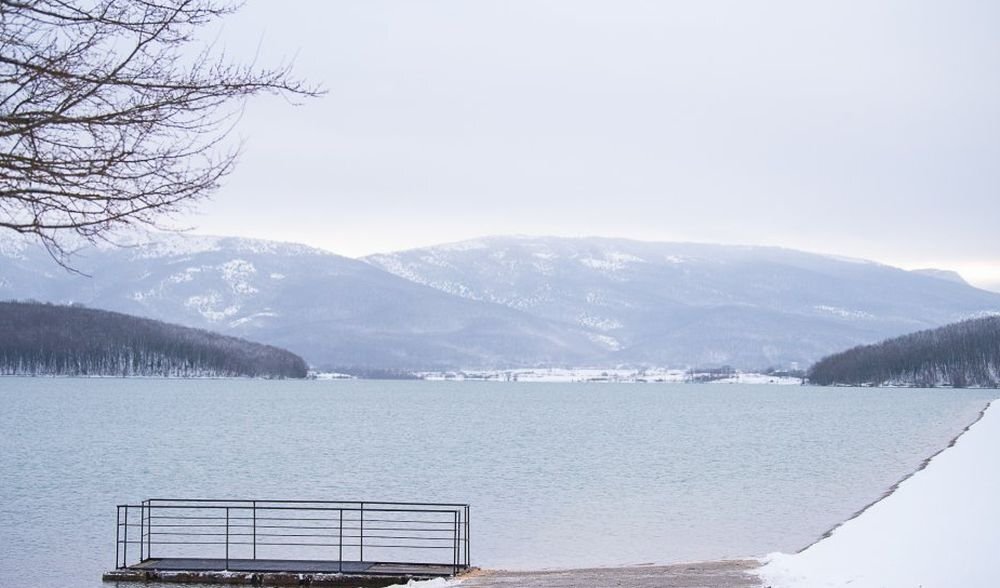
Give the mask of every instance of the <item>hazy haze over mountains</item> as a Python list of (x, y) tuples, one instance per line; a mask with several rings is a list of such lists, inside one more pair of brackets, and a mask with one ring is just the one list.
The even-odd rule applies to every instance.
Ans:
[(321, 368), (356, 366), (409, 369), (474, 368), (478, 367), (651, 365), (669, 367), (728, 365), (747, 368), (808, 364), (822, 356), (855, 345), (979, 315), (1000, 312), (1000, 295), (971, 287), (946, 274), (905, 271), (880, 264), (773, 248), (646, 242), (597, 238), (493, 237), (354, 260), (302, 245), (247, 239), (169, 234), (138, 238), (130, 247), (85, 246), (73, 262), (92, 278), (67, 273), (53, 263), (39, 246), (10, 236), (0, 242), (0, 298), (71, 302), (213, 330), (291, 349)]

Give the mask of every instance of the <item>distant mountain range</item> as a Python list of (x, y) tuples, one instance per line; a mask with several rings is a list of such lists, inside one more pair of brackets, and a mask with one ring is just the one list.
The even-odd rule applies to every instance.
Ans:
[(222, 332), (290, 349), (321, 369), (348, 367), (426, 369), (586, 366), (737, 367), (804, 366), (834, 351), (975, 316), (1000, 313), (1000, 294), (979, 290), (946, 273), (911, 272), (875, 263), (775, 248), (640, 242), (630, 240), (499, 237), (352, 259), (301, 245), (247, 239), (163, 234), (137, 236), (127, 247), (89, 246), (81, 249), (72, 263), (91, 278), (68, 273), (53, 263), (42, 248), (18, 237), (0, 234), (0, 298), (83, 304)]
[(304, 378), (308, 367), (302, 358), (285, 350), (215, 333), (109, 311), (73, 306), (18, 302), (0, 302), (0, 375), (126, 376), (195, 377), (240, 377)]
[(808, 377), (812, 383), (824, 385), (881, 385), (977, 387), (1000, 387), (1000, 317), (994, 316), (970, 320), (910, 334), (869, 345), (860, 346), (826, 357), (810, 368)]

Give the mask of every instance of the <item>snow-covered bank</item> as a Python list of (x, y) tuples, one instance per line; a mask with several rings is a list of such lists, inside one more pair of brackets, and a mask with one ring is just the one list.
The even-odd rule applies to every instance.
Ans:
[(835, 530), (830, 536), (798, 554), (772, 554), (759, 572), (766, 585), (776, 588), (818, 588), (848, 586), (852, 588), (993, 588), (1000, 585), (1000, 568), (996, 559), (1000, 552), (1000, 401), (994, 401), (980, 420), (958, 439), (954, 446), (935, 456), (925, 468), (901, 483), (894, 493)]
[(396, 584), (386, 587), (389, 588), (449, 588), (457, 586), (460, 584), (460, 580), (454, 580), (442, 578), (434, 578), (434, 579), (418, 581), (416, 580), (411, 580), (405, 584)]
[(802, 385), (802, 378), (780, 373), (745, 372), (737, 370), (724, 370), (704, 371), (685, 369), (655, 368), (639, 369), (605, 368), (539, 368), (535, 369), (492, 370), (467, 370), (443, 372), (419, 372), (414, 374), (421, 379), (435, 381), (477, 381), (565, 383), (677, 383), (752, 384)]

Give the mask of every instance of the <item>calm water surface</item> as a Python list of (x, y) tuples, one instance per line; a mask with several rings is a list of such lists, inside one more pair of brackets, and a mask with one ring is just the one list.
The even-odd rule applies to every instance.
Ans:
[(472, 503), (472, 556), (474, 565), (522, 568), (630, 564), (745, 556), (798, 549), (869, 502), (961, 431), (998, 392), (709, 385), (549, 384), (355, 381), (303, 382), (0, 378), (0, 587), (99, 588), (101, 572), (114, 566), (115, 505), (154, 496), (401, 500)]

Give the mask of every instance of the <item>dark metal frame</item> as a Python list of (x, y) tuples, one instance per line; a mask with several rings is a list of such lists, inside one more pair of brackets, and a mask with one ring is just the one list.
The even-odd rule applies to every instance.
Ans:
[[(155, 559), (170, 558), (171, 546), (224, 546), (225, 568), (229, 568), (231, 545), (250, 549), (250, 560), (258, 560), (258, 547), (336, 548), (336, 558), (324, 558), (320, 561), (337, 563), (337, 572), (343, 572), (344, 563), (382, 564), (428, 566), (450, 566), (454, 574), (470, 567), (470, 506), (466, 504), (355, 501), (172, 499), (146, 499), (139, 503), (117, 505), (116, 552), (115, 569), (123, 569)], [(364, 554), (366, 547), (372, 552), (386, 549), (413, 553), (418, 556), (400, 561), (366, 560)], [(440, 553), (451, 549), (451, 562), (438, 561), (429, 554)], [(129, 561), (129, 545), (138, 545), (138, 560)], [(344, 547), (357, 549), (357, 557), (345, 561)], [(156, 558), (151, 555), (154, 545), (157, 549)], [(136, 525), (139, 535), (135, 538)]]

